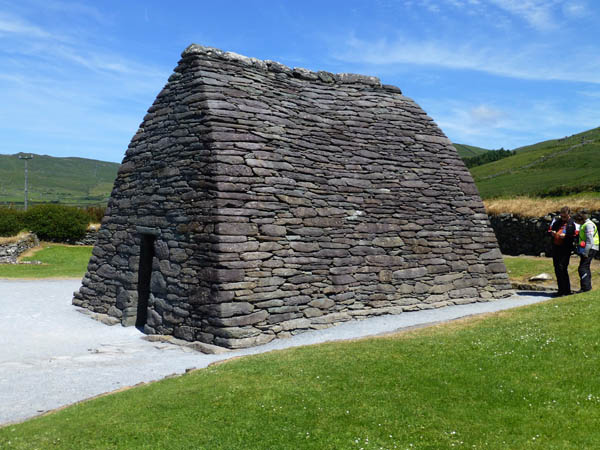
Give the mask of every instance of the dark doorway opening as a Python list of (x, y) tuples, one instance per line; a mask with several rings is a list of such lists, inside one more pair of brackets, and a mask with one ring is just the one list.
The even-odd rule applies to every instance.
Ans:
[(152, 265), (154, 254), (154, 242), (156, 237), (152, 235), (142, 234), (141, 236), (140, 259), (138, 275), (138, 298), (136, 322), (136, 327), (143, 331), (144, 326), (147, 321), (147, 312), (150, 289), (152, 270)]

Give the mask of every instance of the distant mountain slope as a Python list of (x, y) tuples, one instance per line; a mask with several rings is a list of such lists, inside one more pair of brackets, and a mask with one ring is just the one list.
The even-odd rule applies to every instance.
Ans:
[(508, 158), (472, 168), (471, 172), (474, 178), (482, 198), (508, 197), (521, 195), (538, 196), (555, 196), (592, 191), (600, 191), (600, 128), (596, 128), (572, 136), (546, 141), (516, 149), (516, 154)]
[[(82, 205), (105, 204), (110, 194), (120, 164), (74, 157), (62, 158), (33, 154), (33, 159), (28, 161), (29, 183), (29, 199), (30, 203), (43, 202), (56, 202)], [(24, 195), (24, 161), (19, 159), (19, 154), (14, 155), (0, 155), (0, 204), (12, 203), (19, 204), (23, 203)]]
[(467, 158), (474, 157), (486, 152), (489, 151), (488, 149), (462, 144), (453, 143), (453, 145), (457, 150), (459, 155), (462, 159)]

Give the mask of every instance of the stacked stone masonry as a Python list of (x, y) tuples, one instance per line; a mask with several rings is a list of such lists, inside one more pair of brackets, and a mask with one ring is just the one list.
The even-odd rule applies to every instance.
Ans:
[[(396, 87), (382, 85), (377, 78), (288, 68), (276, 62), (253, 59), (194, 44), (184, 51), (181, 61), (145, 117), (123, 160), (81, 289), (75, 295), (73, 304), (119, 318), (123, 324), (143, 326), (146, 333), (170, 335), (230, 348), (247, 347), (350, 320), (465, 302), (486, 301), (512, 293), (497, 242), (471, 177), (450, 142), (426, 113)], [(152, 266), (145, 277), (144, 264)]]
[(20, 235), (13, 241), (9, 241), (6, 243), (0, 244), (0, 264), (17, 264), (18, 262), (19, 256), (28, 250), (39, 245), (39, 241), (36, 235), (31, 233), (29, 233), (22, 236)]
[[(548, 230), (553, 219), (559, 216), (559, 210), (543, 217), (524, 217), (507, 213), (489, 216), (491, 226), (495, 233), (501, 252), (506, 255), (518, 255), (551, 256), (552, 250), (551, 240)], [(590, 219), (598, 225), (600, 222), (600, 211), (588, 212)], [(600, 259), (600, 254), (595, 257)]]

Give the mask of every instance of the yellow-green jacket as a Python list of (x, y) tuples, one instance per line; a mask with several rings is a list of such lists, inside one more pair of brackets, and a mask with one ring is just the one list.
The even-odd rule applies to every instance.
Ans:
[(600, 250), (600, 240), (597, 226), (589, 218), (580, 226), (579, 235), (579, 247), (584, 250), (580, 250), (584, 256), (588, 256), (590, 250)]

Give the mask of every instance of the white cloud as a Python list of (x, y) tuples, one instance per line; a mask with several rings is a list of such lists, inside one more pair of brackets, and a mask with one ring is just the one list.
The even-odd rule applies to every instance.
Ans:
[(429, 11), (433, 13), (440, 13), (441, 11), (440, 7), (439, 6), (435, 1), (427, 0), (422, 0), (422, 1), (424, 5), (428, 10)]
[(512, 149), (549, 139), (555, 139), (599, 126), (600, 106), (596, 101), (584, 106), (577, 104), (566, 104), (556, 100), (531, 100), (518, 105), (512, 104), (473, 104), (467, 101), (435, 99), (423, 99), (422, 103), (427, 105), (426, 109), (445, 133), (453, 142), (478, 146), (491, 149), (503, 148)]
[(432, 111), (428, 111), (444, 131), (454, 142), (465, 143), (490, 148), (500, 147), (507, 144), (501, 143), (490, 145), (494, 138), (499, 139), (512, 124), (508, 112), (498, 107), (484, 104), (474, 105), (458, 101), (441, 102), (438, 100), (431, 102)]
[(11, 35), (22, 35), (28, 37), (45, 39), (50, 38), (54, 38), (54, 36), (41, 28), (27, 22), (15, 16), (4, 13), (0, 13), (0, 34)]
[(148, 65), (135, 62), (131, 60), (126, 60), (123, 56), (89, 47), (75, 47), (63, 45), (57, 46), (49, 46), (43, 50), (51, 55), (64, 61), (73, 63), (92, 71), (99, 72), (112, 72), (118, 74), (132, 76), (138, 76), (146, 79), (157, 78), (165, 79), (165, 71), (156, 68)]
[(578, 95), (590, 98), (600, 98), (600, 91), (578, 91), (577, 93)]
[(337, 59), (348, 62), (385, 66), (408, 64), (431, 66), (452, 69), (473, 70), (513, 78), (533, 80), (556, 80), (600, 83), (600, 59), (597, 58), (595, 49), (591, 47), (582, 47), (564, 54), (557, 53), (557, 49), (549, 45), (531, 43), (525, 44), (520, 47), (502, 46), (492, 42), (476, 41), (459, 43), (446, 41), (398, 39), (393, 41), (383, 38), (376, 41), (367, 41), (351, 36), (335, 55)]
[(497, 127), (501, 127), (506, 116), (506, 115), (503, 111), (487, 105), (479, 105), (468, 110), (469, 122), (476, 126)]
[(551, 30), (557, 27), (557, 20), (554, 13), (555, 6), (561, 3), (561, 0), (491, 0), (492, 3), (511, 14), (518, 17), (527, 22), (536, 29), (544, 31)]
[[(0, 144), (0, 153), (11, 153), (18, 150), (38, 152), (47, 147), (53, 147), (55, 154), (100, 156), (116, 161), (136, 129), (144, 113), (166, 81), (171, 69), (145, 62), (136, 54), (130, 55), (123, 49), (110, 47), (111, 42), (96, 36), (97, 24), (104, 20), (93, 7), (53, 0), (33, 1), (39, 14), (19, 13), (19, 8), (6, 5), (0, 0), (0, 54), (2, 61), (0, 69), (0, 130), (5, 138)], [(60, 23), (64, 15), (76, 16), (82, 19), (77, 27), (67, 27)], [(107, 150), (113, 151), (116, 156), (108, 156)]]
[(585, 2), (581, 2), (574, 0), (572, 0), (563, 5), (563, 11), (566, 17), (577, 19), (585, 17), (589, 12), (588, 6)]
[[(536, 31), (545, 33), (560, 30), (571, 20), (583, 18), (590, 15), (591, 11), (586, 0), (442, 0), (448, 5), (452, 6), (456, 10), (472, 16), (477, 16), (494, 28), (507, 28), (518, 29), (523, 22)], [(426, 9), (430, 6), (428, 2), (420, 6)]]
[(57, 0), (44, 0), (38, 3), (41, 5), (39, 7), (57, 12), (63, 14), (71, 14), (79, 16), (86, 16), (94, 20), (99, 23), (107, 23), (108, 21), (105, 15), (101, 13), (98, 9), (91, 5), (70, 1), (66, 2)]

